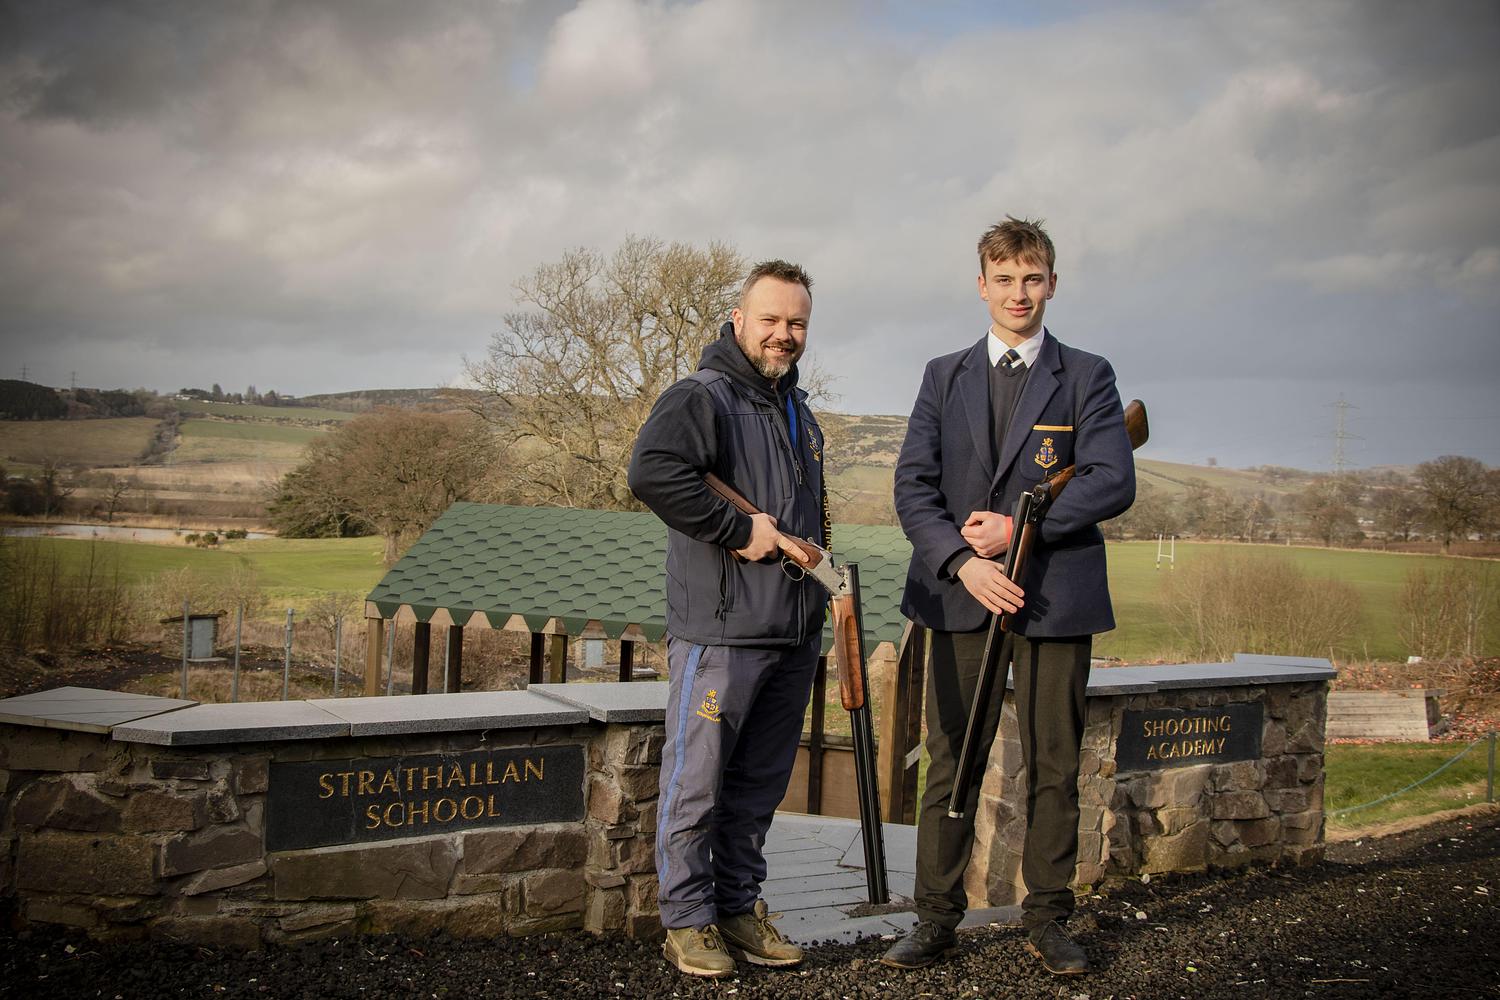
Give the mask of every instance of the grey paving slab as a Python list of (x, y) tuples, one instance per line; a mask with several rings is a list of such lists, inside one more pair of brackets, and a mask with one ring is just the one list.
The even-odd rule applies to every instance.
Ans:
[(820, 847), (815, 849), (795, 850), (775, 850), (767, 849), (763, 852), (770, 865), (772, 857), (776, 864), (785, 864), (790, 865), (812, 863), (823, 863), (831, 868), (840, 864), (846, 852), (831, 847)]
[(225, 704), (204, 704), (114, 727), (112, 737), (120, 741), (172, 746), (214, 745), (243, 742), (333, 738), (351, 735), (349, 722), (305, 701)]
[(795, 876), (786, 876), (778, 872), (776, 878), (769, 877), (763, 884), (763, 892), (767, 895), (787, 895), (798, 892), (822, 889), (842, 889), (852, 887), (863, 887), (865, 883), (865, 871), (840, 867), (830, 869), (825, 866), (822, 872), (806, 873)]
[(664, 682), (613, 682), (566, 684), (531, 684), (526, 690), (584, 710), (596, 721), (610, 723), (661, 722), (665, 717), (668, 687)]
[(107, 734), (114, 726), (193, 706), (195, 701), (80, 687), (67, 686), (0, 700), (0, 722), (23, 725)]
[(1151, 673), (1160, 690), (1194, 687), (1222, 687), (1330, 680), (1337, 674), (1330, 666), (1309, 666), (1268, 663), (1257, 661), (1237, 661), (1232, 663), (1171, 665), (1140, 668)]
[[(843, 870), (839, 858), (825, 858), (814, 860), (795, 862), (788, 862), (784, 856), (767, 853), (769, 872), (767, 885), (772, 880), (783, 882), (797, 881), (803, 878), (819, 876), (832, 871)], [(863, 878), (862, 872), (857, 876)]]
[(1300, 657), (1253, 653), (1237, 652), (1234, 657), (1234, 662), (1248, 662), (1269, 663), (1283, 665), (1317, 667), (1332, 669), (1332, 662), (1326, 658), (1314, 657)]
[(844, 850), (859, 837), (858, 821), (839, 817), (814, 816), (800, 813), (778, 812), (768, 835), (768, 845), (774, 837), (778, 842), (796, 840)]
[[(887, 871), (915, 872), (916, 842), (916, 827), (896, 824), (882, 824), (882, 836), (885, 854)], [(841, 860), (841, 865), (861, 869), (865, 867), (863, 838), (857, 835)]]
[(559, 725), (577, 725), (588, 721), (589, 715), (583, 710), (534, 693), (530, 690), (310, 700), (309, 704), (349, 723), (351, 736), (413, 733), (465, 731)]
[(1110, 667), (1090, 670), (1086, 694), (1090, 697), (1104, 697), (1155, 692), (1158, 688), (1156, 681), (1147, 672), (1152, 668), (1146, 667)]
[(792, 910), (806, 910), (822, 906), (835, 906), (839, 907), (854, 906), (870, 901), (864, 890), (864, 880), (861, 876), (860, 885), (842, 889), (810, 889), (806, 892), (789, 892), (778, 897), (765, 897), (765, 904), (783, 914)]
[[(791, 939), (800, 943), (855, 940), (863, 937), (901, 934), (914, 925), (916, 917), (909, 909), (897, 908), (885, 913), (867, 914), (868, 897), (858, 820), (778, 812), (767, 841), (768, 876), (762, 891), (771, 910), (785, 914), (778, 926)], [(914, 891), (915, 827), (883, 823), (887, 860), (887, 881), (892, 904), (908, 904)]]
[(911, 872), (888, 871), (887, 876), (888, 888), (893, 899), (900, 897), (906, 899), (913, 899), (915, 895), (915, 873)]

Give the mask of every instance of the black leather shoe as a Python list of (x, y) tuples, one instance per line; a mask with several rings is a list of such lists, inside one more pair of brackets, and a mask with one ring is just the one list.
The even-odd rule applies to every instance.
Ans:
[(1049, 972), (1058, 975), (1080, 975), (1089, 971), (1089, 964), (1085, 950), (1072, 940), (1057, 921), (1051, 921), (1029, 935), (1027, 950), (1038, 957)]
[(912, 930), (890, 947), (880, 960), (885, 965), (901, 969), (918, 969), (929, 965), (938, 959), (957, 950), (958, 941), (955, 932), (932, 921), (922, 920)]

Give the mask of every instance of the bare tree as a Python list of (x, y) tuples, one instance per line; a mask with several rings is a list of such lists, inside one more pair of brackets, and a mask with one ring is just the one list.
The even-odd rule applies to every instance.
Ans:
[(506, 316), (506, 331), (494, 335), (483, 361), (465, 363), (469, 377), (482, 390), (475, 408), (501, 429), (515, 461), (517, 499), (527, 502), (609, 509), (641, 509), (625, 482), (629, 451), (656, 398), (666, 387), (694, 371), (702, 350), (734, 307), (747, 264), (735, 250), (714, 242), (704, 249), (632, 235), (608, 258), (591, 249), (571, 249), (556, 262), (544, 264), (515, 284), (518, 298), (529, 309)]
[(1309, 533), (1328, 546), (1356, 539), (1360, 536), (1356, 507), (1359, 486), (1346, 477), (1332, 476), (1315, 479), (1300, 495), (1299, 504)]
[(364, 526), (385, 538), (385, 561), (389, 566), (454, 500), (483, 498), (496, 460), (495, 438), (486, 423), (469, 413), (430, 413), (406, 409), (384, 408), (353, 418), (308, 447), (303, 462), (282, 479), (270, 508), (273, 520), (285, 534), (336, 535), (354, 533), (350, 528)]
[(63, 471), (57, 461), (49, 457), (44, 459), (41, 470), (36, 481), (42, 500), (44, 517), (49, 517), (62, 511), (65, 501), (75, 492), (75, 486), (63, 480)]
[(1492, 483), (1484, 465), (1475, 459), (1449, 455), (1418, 465), (1416, 471), (1417, 488), (1425, 503), (1422, 519), (1441, 539), (1443, 551), (1447, 552), (1454, 537), (1462, 538), (1483, 524), (1487, 510), (1495, 502), (1491, 495)]
[(134, 480), (110, 475), (106, 481), (103, 493), (107, 523), (112, 523), (113, 515), (122, 508), (128, 495), (136, 486)]
[(1388, 541), (1409, 542), (1420, 522), (1422, 510), (1421, 500), (1409, 484), (1381, 485), (1372, 491), (1371, 497), (1376, 528), (1383, 533)]

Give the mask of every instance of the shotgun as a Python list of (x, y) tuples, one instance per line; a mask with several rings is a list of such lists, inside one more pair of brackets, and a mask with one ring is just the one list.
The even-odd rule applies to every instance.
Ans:
[[(879, 798), (876, 753), (872, 722), (867, 697), (867, 665), (862, 638), (863, 633), (858, 568), (854, 563), (839, 564), (831, 552), (818, 545), (782, 531), (781, 537), (797, 554), (782, 557), (818, 581), (830, 593), (833, 634), (833, 650), (838, 675), (841, 703), (850, 716), (854, 749), (857, 793), (866, 867), (866, 879), (870, 903), (885, 904), (889, 897)], [(705, 474), (704, 481), (709, 488), (748, 516), (763, 513), (731, 486), (712, 473)]]
[[(1013, 651), (1013, 616), (992, 614), (963, 742), (957, 765), (948, 811), (949, 818), (963, 819), (979, 749), (978, 734), (985, 707), (992, 697), (995, 682), (1010, 665)], [(1024, 574), (1028, 558), (1048, 508), (1075, 474), (1076, 467), (1071, 465), (1045, 479), (1018, 499), (1012, 522), (1013, 543), (1007, 552), (1004, 567), (1005, 577), (1018, 582)], [(1124, 408), (1124, 423), (1133, 450), (1144, 444), (1150, 433), (1144, 404), (1136, 398)]]

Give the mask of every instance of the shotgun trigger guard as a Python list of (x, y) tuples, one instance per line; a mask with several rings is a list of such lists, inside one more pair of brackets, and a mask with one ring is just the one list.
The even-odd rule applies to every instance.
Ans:
[(789, 556), (783, 555), (780, 561), (781, 568), (784, 574), (790, 579), (794, 581), (799, 582), (807, 576), (807, 569), (792, 560)]

